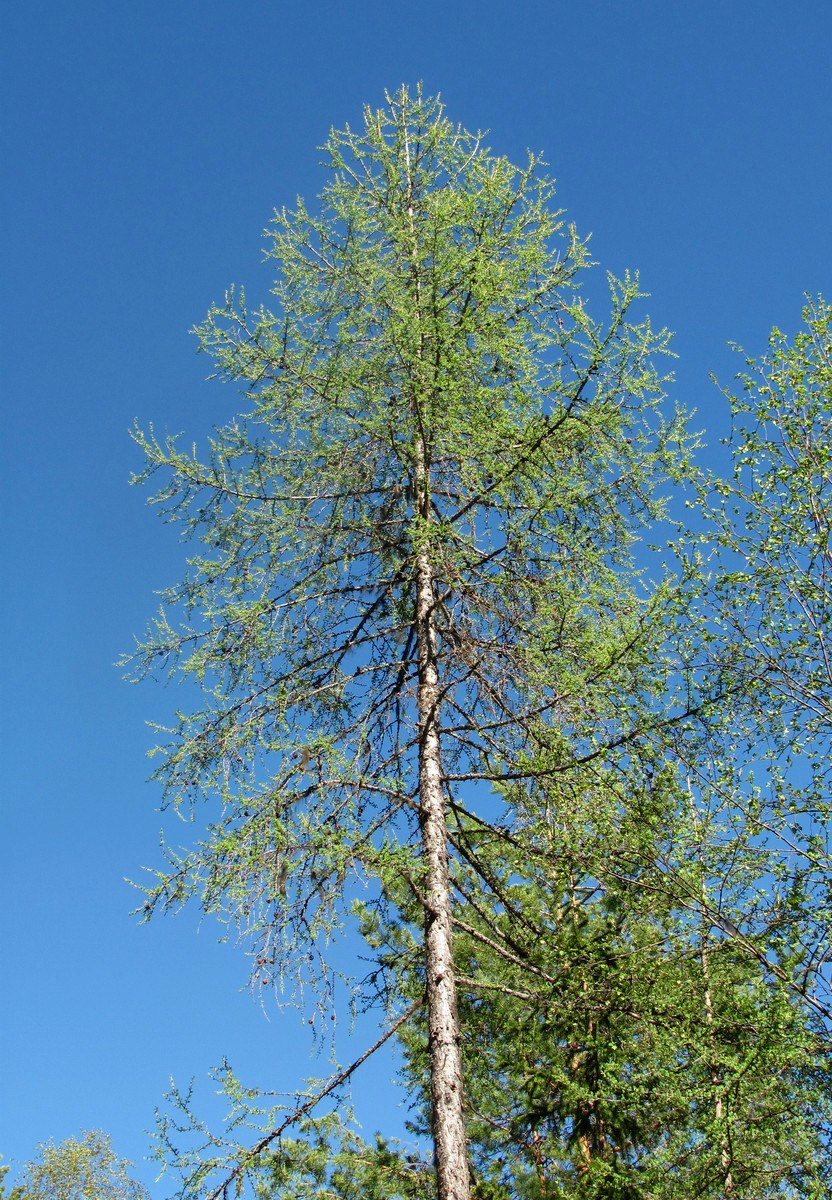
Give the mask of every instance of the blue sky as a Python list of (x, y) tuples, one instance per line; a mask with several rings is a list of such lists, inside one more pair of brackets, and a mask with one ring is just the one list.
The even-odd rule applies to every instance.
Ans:
[[(147, 781), (148, 719), (163, 716), (171, 698), (152, 687), (127, 687), (112, 664), (154, 608), (153, 591), (180, 576), (183, 550), (127, 484), (139, 461), (127, 431), (135, 417), (199, 439), (236, 404), (232, 391), (209, 386), (188, 329), (233, 280), (262, 297), (268, 285), (259, 236), (274, 207), (317, 192), (323, 181), (317, 150), (330, 124), (351, 121), (403, 81), (441, 91), (454, 120), (488, 130), (493, 149), (521, 159), (527, 147), (543, 151), (560, 185), (560, 198), (605, 269), (639, 268), (654, 322), (677, 330), (676, 399), (694, 409), (712, 447), (725, 432), (725, 410), (707, 374), (730, 375), (729, 339), (758, 352), (771, 325), (797, 326), (803, 291), (832, 293), (830, 6), (826, 3), (545, 2), (283, 3), (276, 1), (61, 4), (29, 0), (4, 12), (2, 232), (3, 554), (3, 803), (0, 1153), (24, 1159), (40, 1140), (103, 1126), (149, 1183), (145, 1132), (170, 1075), (201, 1078), (225, 1054), (249, 1077), (279, 1089), (328, 1067), (307, 1058), (307, 1035), (292, 1015), (264, 1014), (240, 988), (247, 972), (239, 951), (190, 914), (139, 928), (128, 914), (136, 901), (123, 879), (158, 859), (158, 797)], [(390, 1063), (376, 1066), (356, 1089), (369, 1125), (396, 1122)]]

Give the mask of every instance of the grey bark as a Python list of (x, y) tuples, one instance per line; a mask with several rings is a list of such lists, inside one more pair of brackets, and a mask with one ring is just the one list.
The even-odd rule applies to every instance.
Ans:
[[(419, 817), (425, 875), (425, 956), (432, 1129), (437, 1183), (437, 1200), (470, 1200), (470, 1183), (464, 1113), (462, 1060), (453, 954), (446, 811), (443, 788), (439, 715), (440, 695), (435, 618), (434, 573), (428, 545), (422, 544), (416, 560), (416, 620), (418, 671), (419, 769)], [(425, 437), (424, 382), (420, 377), (414, 380), (413, 409), (419, 416), (414, 473), (415, 511), (424, 523), (430, 520), (429, 452)], [(407, 209), (410, 237), (410, 266), (417, 322), (420, 330), (417, 360), (421, 369), (423, 356), (422, 295), (416, 231), (414, 221), (414, 191), (408, 130), (404, 127), (408, 190)]]
[(427, 548), (423, 548), (417, 557), (416, 610), (418, 640), (419, 780), (420, 826), (426, 875), (425, 952), (431, 1104), (438, 1200), (471, 1200), (464, 1115), (462, 1063), (453, 956), (446, 814), (443, 790), (439, 720), (440, 687), (436, 657), (433, 568)]
[[(723, 1195), (728, 1200), (736, 1194), (732, 1170), (732, 1159), (730, 1145), (724, 1126), (724, 1108), (721, 1079), (716, 1066), (712, 1063), (710, 1069), (714, 1100), (715, 1122), (720, 1131), (720, 1158), (723, 1176)], [(707, 933), (703, 933), (701, 947), (701, 962), (703, 974), (706, 1021), (710, 1039), (713, 1047), (714, 1008), (711, 988)], [(703, 902), (706, 902), (705, 887), (702, 883)]]
[[(719, 1071), (713, 1061), (710, 1065), (711, 1086), (713, 1090), (715, 1125), (722, 1131), (720, 1135), (720, 1157), (723, 1179), (723, 1196), (728, 1200), (737, 1194), (732, 1169), (732, 1158), (730, 1145), (724, 1125), (724, 1109), (722, 1085)], [(715, 1020), (708, 949), (708, 929), (705, 916), (708, 906), (708, 898), (704, 877), (701, 882), (701, 916), (702, 926), (700, 956), (704, 987), (705, 1018), (711, 1048), (715, 1051), (714, 1038), (714, 1028)], [(687, 787), (689, 810), (692, 817), (699, 824), (689, 777)]]

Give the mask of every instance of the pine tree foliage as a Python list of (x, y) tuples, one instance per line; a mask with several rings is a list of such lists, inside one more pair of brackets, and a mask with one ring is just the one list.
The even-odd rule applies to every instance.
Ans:
[[(661, 1197), (671, 1180), (674, 1196), (817, 1194), (824, 1167), (823, 1133), (829, 1105), (823, 1089), (824, 1038), (793, 993), (700, 911), (684, 904), (684, 882), (718, 877), (714, 859), (697, 860), (695, 841), (679, 820), (644, 839), (641, 872), (600, 862), (591, 871), (558, 830), (551, 839), (551, 866), (506, 889), (533, 929), (510, 928), (518, 960), (514, 965), (476, 936), (458, 948), (472, 974), (494, 981), (492, 996), (462, 1011), (470, 1075), (466, 1081), (480, 1172), (494, 1181), (494, 1196)], [(728, 910), (727, 897), (719, 903), (723, 921)]]
[[(749, 932), (747, 915), (771, 881), (762, 879), (759, 844), (749, 843), (732, 807), (682, 784), (665, 744), (660, 767), (645, 771), (642, 790), (628, 781), (629, 808), (618, 813), (583, 781), (584, 802), (560, 780), (549, 800), (546, 820), (524, 826), (522, 846), (491, 858), (482, 838), (478, 850), (497, 879), (500, 908), (487, 907), (468, 879), (459, 885), (469, 903), (458, 912), (456, 950), (461, 982), (476, 985), (461, 1000), (469, 1125), (478, 1196), (496, 1200), (524, 1197), (634, 1198), (677, 1197), (813, 1197), (825, 1194), (829, 1169), (828, 1038), (822, 1021), (793, 984), (794, 957), (788, 946)], [(405, 1036), (409, 1083), (424, 1095), (425, 1039), (412, 1027)], [(402, 963), (402, 945), (392, 947)]]

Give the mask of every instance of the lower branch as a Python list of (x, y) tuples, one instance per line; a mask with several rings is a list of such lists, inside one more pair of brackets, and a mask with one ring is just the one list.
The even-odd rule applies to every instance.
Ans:
[(373, 1044), (348, 1066), (334, 1076), (315, 1094), (294, 1110), (275, 1128), (265, 1135), (248, 1150), (243, 1158), (216, 1188), (207, 1196), (206, 1200), (228, 1200), (228, 1189), (245, 1174), (259, 1155), (291, 1126), (304, 1117), (324, 1099), (342, 1084), (366, 1061), (392, 1037), (402, 1026), (424, 1004), (424, 998), (420, 998), (411, 1005)]

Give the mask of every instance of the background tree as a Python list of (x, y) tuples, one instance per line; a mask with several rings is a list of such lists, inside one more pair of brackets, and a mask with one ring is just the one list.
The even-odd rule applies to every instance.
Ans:
[(147, 1193), (139, 1183), (128, 1178), (130, 1163), (119, 1158), (113, 1149), (108, 1135), (99, 1131), (89, 1131), (76, 1138), (71, 1137), (57, 1145), (51, 1141), (41, 1145), (36, 1156), (24, 1166), (20, 1184), (9, 1194), (9, 1200), (145, 1200)]
[[(202, 546), (136, 655), (136, 674), (178, 669), (201, 686), (205, 705), (167, 730), (158, 776), (174, 806), (211, 805), (205, 838), (171, 858), (148, 895), (146, 912), (195, 899), (254, 937), (254, 979), (261, 985), (316, 987), (322, 1017), (337, 1001), (339, 984), (325, 953), (330, 936), (353, 918), (365, 933), (397, 928), (416, 948), (426, 1012), (432, 1130), (440, 1198), (469, 1195), (453, 925), (466, 878), (475, 879), (487, 912), (501, 909), (500, 881), (474, 848), (474, 833), (513, 846), (539, 803), (537, 781), (576, 762), (599, 764), (637, 749), (657, 723), (682, 717), (657, 699), (664, 674), (638, 650), (674, 590), (668, 583), (650, 595), (633, 574), (631, 550), (640, 528), (661, 515), (660, 487), (685, 471), (681, 426), (662, 419), (663, 387), (653, 361), (668, 339), (628, 319), (638, 282), (610, 280), (611, 316), (604, 325), (591, 320), (578, 289), (587, 250), (552, 208), (552, 189), (535, 157), (517, 169), (446, 119), (438, 102), (402, 91), (383, 110), (365, 112), (363, 130), (334, 131), (326, 144), (333, 171), (316, 216), (303, 206), (277, 214), (268, 245), (277, 267), (274, 311), (249, 312), (241, 295), (212, 310), (198, 334), (222, 377), (246, 388), (248, 412), (215, 433), (207, 461), (140, 433), (150, 475), (165, 475), (156, 502)], [(185, 1194), (203, 1196), (257, 1174), (282, 1122), (271, 1114), (264, 1137), (248, 1148), (211, 1137), (203, 1151), (172, 1150), (186, 1175)], [(401, 989), (383, 954), (367, 982), (369, 999), (395, 1006)]]
[[(746, 841), (747, 828), (717, 793), (689, 795), (670, 764), (660, 760), (639, 793), (630, 778), (627, 810), (615, 817), (589, 785), (551, 797), (549, 822), (526, 829), (522, 849), (493, 865), (505, 899), (498, 914), (476, 903), (458, 911), (460, 971), (478, 981), (476, 995), (462, 1001), (467, 1093), (478, 1197), (656, 1198), (670, 1186), (677, 1197), (822, 1196), (829, 1170), (828, 1042), (821, 1022), (789, 982), (792, 950), (771, 938), (752, 942), (755, 951), (768, 946), (764, 963), (748, 949), (749, 934), (731, 933), (760, 907), (759, 892), (769, 884), (760, 865), (760, 845)], [(424, 1075), (424, 1042), (413, 1028), (405, 1034), (410, 1082), (418, 1094)]]
[[(560, 913), (560, 897), (578, 892), (585, 945), (570, 955), (571, 990), (552, 988), (548, 1012), (541, 1008), (542, 1039), (507, 990), (498, 1002), (476, 1006), (483, 1032), (470, 1064), (485, 1063), (481, 1079), (467, 1079), (472, 1108), (489, 1096), (479, 1151), (503, 1185), (555, 1195), (565, 1175), (567, 1195), (654, 1195), (672, 1178), (674, 1196), (825, 1195), (830, 1180), (829, 943), (829, 617), (832, 362), (829, 307), (820, 299), (804, 311), (805, 327), (792, 343), (775, 329), (766, 358), (748, 361), (739, 396), (732, 394), (734, 477), (730, 482), (708, 481), (722, 502), (716, 507), (701, 493), (719, 553), (712, 558), (713, 584), (689, 627), (690, 649), (681, 655), (694, 679), (704, 671), (726, 675), (703, 723), (650, 740), (675, 803), (665, 804), (651, 821), (636, 780), (629, 780), (623, 820), (599, 829), (594, 805), (587, 819), (575, 794), (554, 807), (570, 835), (551, 855), (571, 876), (550, 892), (538, 881), (539, 912)], [(626, 852), (627, 813), (650, 832)], [(544, 920), (537, 922), (536, 945), (549, 945), (548, 963), (558, 963)], [(517, 964), (510, 985), (529, 988)], [(513, 1098), (512, 1112), (500, 1111), (499, 1094)], [(581, 1070), (582, 1095), (566, 1047)], [(595, 831), (576, 843), (574, 829)]]
[[(565, 835), (551, 856), (570, 875), (548, 894), (544, 879), (537, 880), (538, 911), (550, 916), (536, 922), (535, 944), (548, 949), (548, 972), (555, 975), (561, 927), (562, 896), (578, 894), (585, 941), (570, 954), (570, 987), (554, 987), (535, 1024), (508, 991), (465, 1021), (469, 1036), (482, 1025), (467, 1084), (473, 1109), (487, 1101), (474, 1141), (491, 1177), (523, 1194), (654, 1196), (672, 1179), (674, 1196), (825, 1196), (830, 1181), (829, 934), (830, 591), (832, 356), (832, 309), (820, 299), (805, 308), (805, 327), (792, 342), (776, 329), (764, 359), (748, 359), (738, 395), (732, 393), (734, 477), (730, 481), (709, 480), (700, 493), (712, 554), (712, 585), (685, 624), (688, 648), (681, 653), (693, 685), (705, 672), (722, 676), (703, 721), (649, 738), (672, 801), (651, 813), (636, 779), (629, 778), (622, 818), (600, 828), (596, 813), (615, 811), (594, 801), (588, 816), (577, 793), (552, 798)], [(509, 988), (529, 990), (530, 977), (502, 962)], [(627, 814), (650, 832), (627, 850)]]
[(9, 1165), (0, 1165), (0, 1200), (27, 1200), (19, 1185), (12, 1186), (10, 1191), (6, 1190), (5, 1180), (11, 1168)]
[(830, 1022), (832, 1011), (830, 988), (830, 765), (832, 761), (832, 434), (832, 307), (821, 299), (806, 303), (803, 327), (792, 342), (776, 327), (770, 336), (768, 353), (759, 359), (747, 358), (736, 389), (728, 389), (734, 427), (730, 441), (734, 467), (733, 478), (715, 486), (716, 500), (708, 496), (720, 557), (716, 585), (717, 640), (751, 682), (752, 713), (739, 716), (735, 723), (745, 728), (746, 757), (766, 765), (758, 781), (758, 817), (773, 852), (770, 861), (777, 905), (768, 920), (795, 948), (794, 978), (803, 987), (808, 1002)]
[[(478, 981), (478, 995), (463, 1000), (470, 1130), (481, 1195), (654, 1196), (672, 1183), (674, 1196), (825, 1196), (830, 1182), (828, 934), (830, 705), (829, 614), (832, 362), (831, 308), (819, 299), (804, 311), (805, 329), (791, 342), (775, 329), (766, 358), (748, 361), (739, 396), (732, 396), (734, 479), (707, 481), (722, 503), (701, 492), (719, 552), (712, 560), (713, 584), (691, 619), (675, 614), (690, 645), (681, 655), (694, 681), (705, 671), (725, 675), (702, 722), (654, 731), (648, 739), (654, 764), (639, 781), (630, 761), (622, 806), (611, 804), (572, 760), (549, 791), (549, 824), (525, 825), (522, 845), (513, 855), (503, 842), (489, 869), (499, 877), (505, 901), (499, 914), (477, 902), (457, 911), (459, 961)], [(423, 1042), (411, 1030), (406, 1034), (411, 1082), (418, 1092), (423, 1073)], [(670, 621), (649, 653), (659, 662), (666, 650)]]

